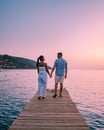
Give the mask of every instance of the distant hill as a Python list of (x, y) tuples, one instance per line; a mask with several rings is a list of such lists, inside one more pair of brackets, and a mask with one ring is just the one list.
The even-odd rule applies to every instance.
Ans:
[(4, 54), (6, 55), (0, 55), (0, 69), (35, 69), (36, 67), (36, 62), (32, 60), (20, 57), (11, 56)]

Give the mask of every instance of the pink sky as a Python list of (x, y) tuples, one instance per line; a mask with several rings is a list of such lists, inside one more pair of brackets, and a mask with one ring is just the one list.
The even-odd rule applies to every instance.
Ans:
[(33, 59), (36, 60), (39, 55), (43, 54), (45, 57), (47, 63), (52, 66), (54, 61), (56, 58), (57, 52), (62, 51), (64, 58), (68, 61), (70, 68), (94, 68), (104, 69), (104, 0), (47, 0), (8, 0), (0, 0), (0, 54), (6, 54)]

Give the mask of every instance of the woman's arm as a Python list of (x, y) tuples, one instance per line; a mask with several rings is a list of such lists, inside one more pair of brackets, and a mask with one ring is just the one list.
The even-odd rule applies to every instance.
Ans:
[(46, 72), (47, 72), (50, 77), (50, 74), (48, 68), (47, 63), (45, 63)]

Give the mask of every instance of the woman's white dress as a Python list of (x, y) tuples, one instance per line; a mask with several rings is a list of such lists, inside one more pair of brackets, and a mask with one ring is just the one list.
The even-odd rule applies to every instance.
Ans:
[(44, 67), (39, 67), (38, 81), (38, 96), (41, 96), (45, 97), (46, 96), (47, 82), (47, 75), (46, 68)]

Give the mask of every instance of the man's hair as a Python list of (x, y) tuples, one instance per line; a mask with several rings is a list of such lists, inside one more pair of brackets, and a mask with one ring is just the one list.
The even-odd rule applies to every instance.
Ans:
[(58, 56), (59, 54), (62, 58), (63, 55), (62, 52), (58, 52)]

